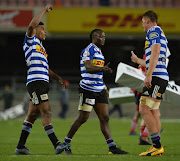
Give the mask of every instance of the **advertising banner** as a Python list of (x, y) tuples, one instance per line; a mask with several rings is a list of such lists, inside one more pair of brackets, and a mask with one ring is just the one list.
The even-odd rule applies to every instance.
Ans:
[(0, 30), (4, 30), (17, 29), (23, 29), (27, 28), (33, 17), (33, 11), (31, 10), (0, 10)]
[[(95, 28), (99, 28), (103, 29), (107, 33), (143, 33), (142, 25), (141, 21), (143, 13), (151, 9), (131, 9), (109, 8), (54, 8), (53, 11), (47, 14), (47, 22), (48, 32), (57, 33), (88, 33)], [(180, 17), (180, 10), (176, 9), (153, 9), (158, 15), (158, 25), (160, 25), (166, 34), (169, 33), (180, 33), (180, 21), (177, 21), (177, 17)]]
[[(126, 86), (137, 91), (142, 92), (143, 86), (143, 82), (145, 78), (145, 76), (141, 70), (133, 67), (129, 65), (125, 64), (121, 62), (120, 62), (117, 68), (116, 79), (115, 77), (115, 82), (120, 85)], [(180, 86), (174, 83), (176, 82), (173, 81), (169, 81), (167, 86), (166, 89), (165, 93), (163, 95), (163, 101), (174, 105), (179, 107), (180, 101)], [(120, 99), (123, 99), (120, 97), (122, 96), (117, 93), (116, 94), (115, 98), (119, 97), (117, 95), (118, 94)], [(110, 95), (109, 98), (113, 98), (114, 97)]]

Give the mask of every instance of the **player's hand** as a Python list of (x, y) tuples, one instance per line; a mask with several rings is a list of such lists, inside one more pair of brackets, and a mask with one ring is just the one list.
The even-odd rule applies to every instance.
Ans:
[(152, 79), (152, 75), (149, 75), (148, 77), (147, 75), (144, 81), (144, 86), (147, 88), (151, 88), (152, 84), (151, 83)]
[(134, 53), (135, 52), (131, 51), (131, 61), (135, 63), (138, 63), (136, 62), (138, 58)]
[(46, 11), (46, 12), (50, 12), (53, 8), (53, 6), (49, 4), (45, 7)]
[(66, 87), (64, 80), (60, 79), (59, 78), (58, 82), (61, 86), (63, 91), (65, 91)]
[(105, 73), (111, 74), (113, 71), (109, 66), (110, 64), (110, 61), (108, 64), (104, 66), (102, 70), (104, 74)]

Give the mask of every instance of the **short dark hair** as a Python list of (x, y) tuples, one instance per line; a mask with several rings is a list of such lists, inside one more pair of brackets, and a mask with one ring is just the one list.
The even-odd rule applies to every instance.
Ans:
[(44, 23), (43, 22), (39, 22), (38, 26), (39, 25), (44, 25)]
[(149, 18), (151, 22), (156, 22), (157, 23), (158, 18), (157, 14), (153, 11), (150, 10), (146, 12), (143, 14), (143, 17), (148, 17)]
[(92, 43), (92, 38), (95, 33), (99, 31), (100, 31), (104, 32), (100, 29), (95, 29), (91, 31), (90, 36), (90, 40)]

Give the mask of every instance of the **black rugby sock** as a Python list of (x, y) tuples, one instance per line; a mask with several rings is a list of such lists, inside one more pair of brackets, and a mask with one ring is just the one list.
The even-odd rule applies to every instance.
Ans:
[(28, 122), (29, 121), (24, 121), (22, 128), (22, 130), (19, 142), (17, 146), (18, 149), (21, 149), (25, 147), (25, 144), (28, 137), (31, 131), (32, 127), (32, 123)]
[(49, 138), (54, 146), (55, 149), (57, 145), (58, 145), (59, 141), (56, 136), (54, 132), (53, 126), (52, 125), (48, 125), (44, 127), (45, 130)]

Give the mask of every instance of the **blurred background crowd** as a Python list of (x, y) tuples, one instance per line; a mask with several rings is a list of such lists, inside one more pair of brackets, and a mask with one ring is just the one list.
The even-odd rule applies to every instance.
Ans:
[(0, 3), (1, 6), (8, 6), (23, 7), (21, 6), (30, 7), (41, 7), (47, 4), (51, 4), (57, 7), (99, 7), (103, 6), (123, 8), (125, 7), (128, 8), (137, 8), (135, 7), (142, 8), (178, 8), (180, 7), (180, 3), (179, 0), (1, 0)]

